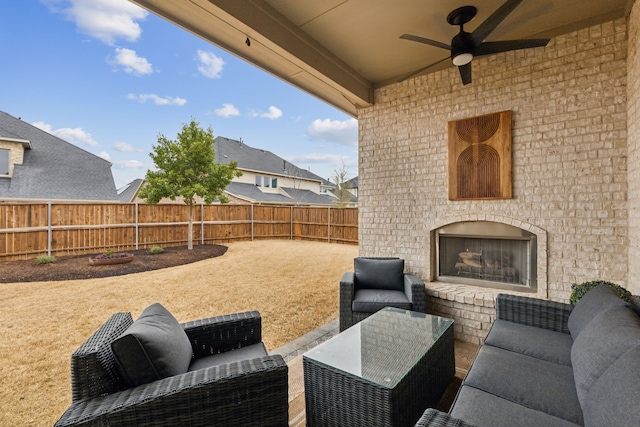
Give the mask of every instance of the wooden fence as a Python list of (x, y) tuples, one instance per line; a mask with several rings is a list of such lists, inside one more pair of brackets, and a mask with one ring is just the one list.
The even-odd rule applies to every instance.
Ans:
[[(188, 239), (188, 225), (189, 207), (178, 204), (162, 204), (156, 205), (116, 203), (110, 204), (56, 203), (50, 202), (35, 204), (0, 204), (0, 261), (34, 258), (41, 255), (61, 256), (66, 255), (103, 252), (107, 250), (120, 251), (142, 249), (157, 246), (166, 247), (187, 245)], [(193, 221), (193, 244), (209, 244), (248, 240), (270, 239), (313, 240), (333, 243), (358, 244), (358, 210), (353, 208), (241, 205), (225, 204), (221, 205), (200, 205), (194, 208)]]

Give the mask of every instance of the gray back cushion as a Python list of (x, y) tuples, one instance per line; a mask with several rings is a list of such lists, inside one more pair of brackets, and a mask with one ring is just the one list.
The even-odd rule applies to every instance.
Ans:
[(593, 385), (587, 395), (583, 411), (585, 426), (590, 427), (610, 426), (623, 427), (637, 426), (640, 422), (640, 406), (638, 402), (638, 389), (640, 382), (640, 345), (624, 353), (611, 367), (607, 369)]
[(358, 257), (354, 259), (354, 277), (356, 289), (382, 289), (404, 291), (404, 260), (399, 258), (376, 258)]
[(192, 348), (189, 340), (183, 328), (174, 317), (160, 303), (155, 303), (144, 310), (138, 319), (118, 338), (111, 345), (118, 369), (124, 382), (130, 387), (132, 387), (187, 372), (192, 358)]
[(599, 285), (590, 290), (581, 298), (573, 309), (568, 319), (567, 325), (572, 338), (575, 340), (579, 334), (590, 321), (594, 318), (602, 311), (612, 306), (620, 306), (627, 305), (612, 288), (606, 285)]
[(625, 353), (630, 349), (640, 345), (640, 318), (629, 306), (610, 307), (603, 311), (586, 326), (574, 341), (571, 351), (571, 358), (576, 389), (581, 405), (584, 410), (587, 396), (591, 387), (600, 377), (611, 366)]

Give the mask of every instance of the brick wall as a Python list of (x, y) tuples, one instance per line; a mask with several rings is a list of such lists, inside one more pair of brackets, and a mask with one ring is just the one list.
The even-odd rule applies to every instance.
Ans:
[(628, 61), (627, 75), (628, 123), (627, 140), (629, 154), (628, 161), (628, 194), (629, 216), (629, 289), (635, 294), (640, 294), (640, 1), (636, 1), (633, 7), (628, 21), (629, 25), (628, 32)]
[[(571, 283), (603, 278), (627, 286), (628, 275), (627, 128), (627, 24), (621, 19), (553, 38), (547, 47), (505, 53), (473, 59), (473, 84), (462, 86), (456, 69), (452, 68), (377, 89), (373, 106), (359, 110), (359, 226), (360, 254), (364, 256), (399, 256), (406, 259), (407, 270), (425, 279), (431, 296), (437, 299), (432, 307), (435, 312), (456, 314), (457, 337), (482, 337), (494, 314), (494, 291), (433, 282), (432, 255), (434, 248), (431, 236), (434, 229), (449, 222), (475, 219), (504, 222), (538, 230), (539, 260), (538, 277), (544, 287), (544, 295), (554, 300), (568, 301)], [(513, 111), (513, 199), (491, 201), (449, 201), (447, 190), (447, 125), (450, 121), (503, 110)], [(635, 256), (640, 258), (640, 242), (636, 247)], [(462, 329), (465, 322), (469, 324), (467, 334)]]

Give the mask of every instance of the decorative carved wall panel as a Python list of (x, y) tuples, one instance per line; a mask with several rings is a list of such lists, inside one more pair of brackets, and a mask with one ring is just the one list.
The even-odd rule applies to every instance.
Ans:
[(449, 148), (449, 200), (484, 199), (506, 199), (512, 197), (512, 158), (511, 111), (504, 111), (486, 115), (448, 122)]

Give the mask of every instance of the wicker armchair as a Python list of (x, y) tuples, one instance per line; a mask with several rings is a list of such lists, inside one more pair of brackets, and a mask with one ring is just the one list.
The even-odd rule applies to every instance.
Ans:
[[(127, 426), (199, 426), (224, 425), (251, 426), (288, 426), (288, 368), (280, 355), (265, 356), (244, 360), (239, 360), (195, 370), (130, 388), (125, 385), (118, 371), (111, 345), (133, 322), (131, 314), (127, 312), (115, 314), (71, 355), (72, 404), (54, 426), (104, 426), (108, 425)], [(256, 311), (227, 315), (180, 324), (184, 329), (192, 346), (193, 360), (217, 353), (231, 356), (232, 351), (261, 342), (261, 316)]]
[(339, 311), (339, 328), (341, 332), (387, 306), (419, 312), (426, 313), (426, 294), (424, 282), (415, 275), (404, 273), (404, 260), (399, 258), (379, 257), (359, 257), (354, 259), (354, 272), (344, 272), (340, 282)]

